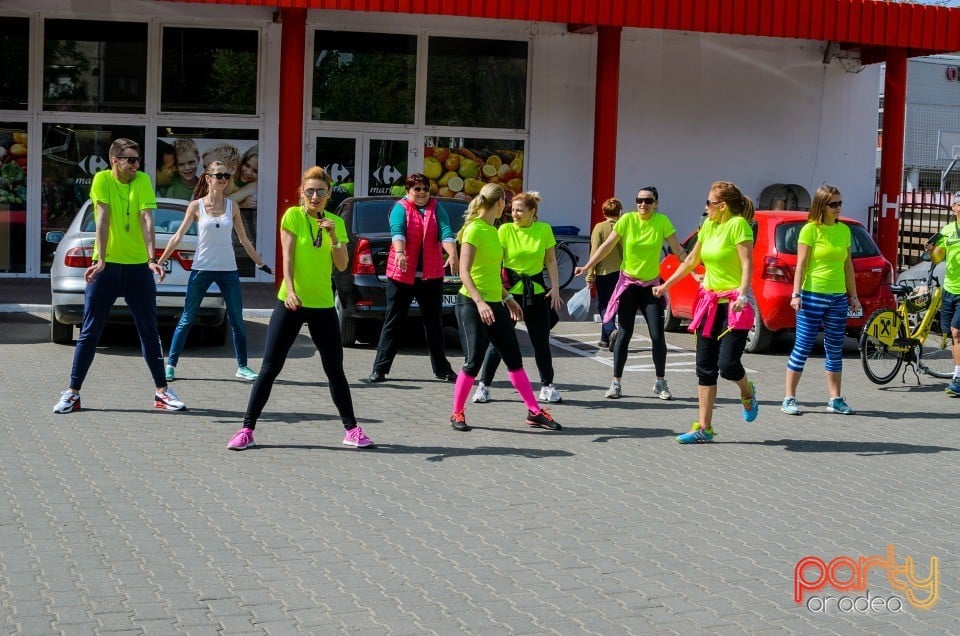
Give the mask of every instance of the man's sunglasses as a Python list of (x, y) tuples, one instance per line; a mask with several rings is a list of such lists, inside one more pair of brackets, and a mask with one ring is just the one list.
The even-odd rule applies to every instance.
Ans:
[(117, 159), (122, 162), (124, 161), (131, 165), (134, 164), (139, 164), (141, 158), (138, 156), (118, 156)]

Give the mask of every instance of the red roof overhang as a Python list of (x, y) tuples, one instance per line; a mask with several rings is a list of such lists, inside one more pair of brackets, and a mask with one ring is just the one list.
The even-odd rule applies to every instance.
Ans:
[(861, 49), (865, 62), (883, 59), (883, 49), (893, 48), (904, 49), (912, 56), (960, 51), (960, 9), (877, 0), (488, 0), (482, 1), (456, 0), (172, 0), (182, 2), (287, 8), (361, 11), (452, 16), (566, 23), (581, 28), (585, 25), (662, 29), (709, 33), (735, 34), (839, 42), (847, 48)]

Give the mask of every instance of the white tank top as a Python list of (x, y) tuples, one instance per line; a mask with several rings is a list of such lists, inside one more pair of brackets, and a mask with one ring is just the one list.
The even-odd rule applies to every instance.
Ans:
[(198, 237), (197, 248), (194, 258), (192, 269), (204, 271), (235, 271), (237, 267), (233, 242), (232, 200), (226, 199), (226, 213), (222, 216), (213, 217), (207, 214), (201, 198), (199, 202)]

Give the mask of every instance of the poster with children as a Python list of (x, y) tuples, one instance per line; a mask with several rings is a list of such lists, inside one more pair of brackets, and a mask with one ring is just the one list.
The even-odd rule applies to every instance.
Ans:
[[(207, 164), (215, 160), (224, 163), (231, 175), (224, 193), (239, 208), (249, 239), (256, 244), (257, 210), (258, 148), (256, 140), (231, 140), (185, 137), (159, 137), (157, 144), (157, 167), (155, 183), (157, 196), (191, 201), (195, 198), (194, 192)], [(236, 240), (237, 260), (241, 275), (252, 275), (255, 267)]]

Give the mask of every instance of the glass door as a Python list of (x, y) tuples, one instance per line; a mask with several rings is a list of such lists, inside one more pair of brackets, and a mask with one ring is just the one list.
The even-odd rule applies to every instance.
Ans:
[(347, 132), (315, 137), (314, 150), (311, 162), (326, 169), (333, 180), (331, 197), (327, 209), (333, 212), (342, 200), (351, 196), (386, 195), (400, 197), (405, 193), (404, 182), (411, 169), (420, 170), (419, 164), (414, 162), (419, 155), (413, 134), (392, 134), (357, 132)]

